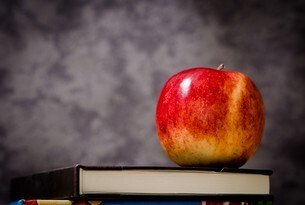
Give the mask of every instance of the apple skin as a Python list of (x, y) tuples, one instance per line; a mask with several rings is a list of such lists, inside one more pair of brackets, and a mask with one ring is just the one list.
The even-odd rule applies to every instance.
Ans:
[(160, 144), (172, 161), (181, 166), (199, 166), (222, 167), (239, 167), (245, 164), (258, 148), (262, 137), (265, 121), (265, 114), (263, 101), (260, 92), (250, 78), (240, 72), (229, 70), (219, 70), (201, 67), (184, 70), (170, 77), (164, 86), (161, 92), (157, 103), (156, 114), (156, 126)]

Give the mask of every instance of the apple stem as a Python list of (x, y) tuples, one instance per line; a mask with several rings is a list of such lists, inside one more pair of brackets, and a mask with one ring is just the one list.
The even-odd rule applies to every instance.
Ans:
[(224, 64), (220, 64), (217, 68), (217, 70), (223, 70), (225, 68)]

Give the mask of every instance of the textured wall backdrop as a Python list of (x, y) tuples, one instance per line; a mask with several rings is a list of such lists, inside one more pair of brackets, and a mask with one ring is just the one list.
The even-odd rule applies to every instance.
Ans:
[(0, 197), (3, 202), (8, 200), (9, 177), (78, 163), (90, 165), (148, 165), (173, 166), (161, 149), (157, 140), (154, 124), (155, 104), (162, 85), (169, 76), (185, 67), (202, 66), (217, 66), (221, 63), (245, 73), (251, 77), (260, 89), (264, 98), (267, 114), (265, 134), (259, 151), (244, 167), (273, 169), (272, 190), (278, 204), (301, 204), (305, 202), (305, 176), (304, 172), (305, 120), (304, 73), (305, 61), (304, 30), (304, 2), (274, 1), (127, 1), (87, 1), (83, 0), (67, 1), (15, 1), (8, 0), (0, 2), (0, 165)]

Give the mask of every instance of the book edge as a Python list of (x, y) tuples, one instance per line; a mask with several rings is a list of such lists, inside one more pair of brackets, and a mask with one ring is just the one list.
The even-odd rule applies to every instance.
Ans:
[(81, 168), (85, 170), (165, 170), (163, 171), (170, 170), (175, 170), (180, 171), (178, 170), (193, 171), (208, 171), (222, 173), (220, 172), (236, 173), (253, 174), (272, 175), (273, 171), (272, 170), (264, 169), (254, 169), (234, 168), (229, 168), (225, 167), (225, 168), (204, 167), (177, 167), (171, 166), (173, 167), (159, 166), (95, 166), (77, 165), (78, 168)]

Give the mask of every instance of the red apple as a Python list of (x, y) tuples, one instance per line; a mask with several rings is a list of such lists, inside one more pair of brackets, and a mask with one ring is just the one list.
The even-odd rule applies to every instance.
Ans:
[(157, 131), (161, 145), (172, 161), (181, 166), (202, 166), (225, 167), (241, 167), (254, 154), (259, 146), (263, 134), (265, 119), (265, 115), (263, 101), (260, 92), (250, 78), (240, 72), (224, 69), (221, 65), (217, 70), (209, 68), (202, 67), (186, 69), (170, 77), (163, 87), (157, 104), (156, 115), (156, 123)]

